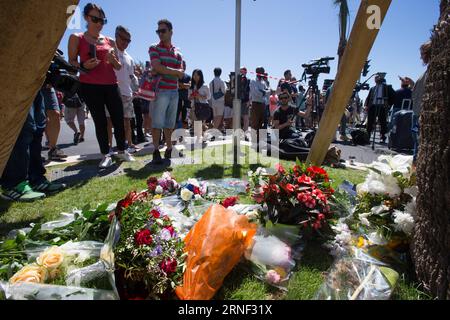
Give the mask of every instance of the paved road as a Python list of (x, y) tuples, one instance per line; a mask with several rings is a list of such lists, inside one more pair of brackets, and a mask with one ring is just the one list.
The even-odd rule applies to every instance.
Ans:
[[(58, 142), (59, 147), (69, 156), (86, 155), (99, 155), (99, 149), (95, 134), (95, 128), (91, 117), (86, 122), (86, 129), (85, 142), (75, 146), (73, 143), (73, 132), (63, 120), (61, 123), (61, 131)], [(342, 159), (349, 160), (352, 158), (357, 162), (366, 163), (370, 163), (378, 158), (379, 155), (386, 154), (397, 154), (397, 153), (388, 149), (386, 144), (382, 144), (378, 143), (379, 139), (377, 136), (375, 147), (375, 150), (372, 150), (372, 146), (355, 146), (350, 143), (352, 142), (345, 142), (337, 141), (334, 143), (342, 152)], [(146, 149), (151, 151), (152, 143), (145, 143), (139, 146), (148, 148)], [(43, 151), (42, 155), (47, 158), (47, 151)]]

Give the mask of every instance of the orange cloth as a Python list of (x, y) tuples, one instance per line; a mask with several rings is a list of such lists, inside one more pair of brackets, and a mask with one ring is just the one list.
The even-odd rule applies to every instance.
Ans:
[(246, 216), (239, 215), (233, 211), (225, 208), (220, 205), (213, 205), (207, 211), (197, 224), (195, 224), (186, 237), (184, 241), (186, 246), (185, 250), (188, 254), (186, 262), (186, 269), (183, 280), (183, 286), (176, 288), (176, 294), (182, 300), (209, 300), (213, 298), (218, 289), (222, 286), (224, 278), (228, 275), (239, 261), (248, 246), (251, 245), (253, 237), (257, 230), (257, 225), (249, 222)]

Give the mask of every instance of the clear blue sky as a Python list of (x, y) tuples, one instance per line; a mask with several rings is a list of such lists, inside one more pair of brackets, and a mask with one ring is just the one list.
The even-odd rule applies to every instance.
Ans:
[[(103, 34), (113, 37), (115, 28), (119, 23), (130, 29), (133, 41), (127, 51), (138, 61), (147, 61), (149, 45), (159, 41), (155, 32), (157, 21), (162, 18), (168, 18), (174, 25), (173, 43), (181, 49), (186, 61), (189, 74), (195, 68), (203, 69), (207, 81), (212, 80), (214, 67), (221, 67), (223, 71), (222, 79), (228, 79), (228, 73), (234, 69), (235, 0), (167, 0), (163, 1), (145, 0), (131, 0), (126, 2), (117, 0), (96, 0), (107, 15), (108, 23), (103, 30)], [(332, 0), (242, 0), (242, 37), (241, 64), (253, 72), (258, 65), (264, 66), (267, 72), (274, 77), (282, 77), (284, 70), (291, 69), (295, 77), (300, 78), (303, 72), (301, 64), (323, 56), (336, 56), (339, 35), (338, 28), (338, 8), (334, 6)], [(408, 76), (415, 80), (425, 71), (420, 59), (419, 48), (430, 36), (433, 25), (437, 22), (439, 15), (439, 0), (393, 0), (389, 11), (370, 55), (371, 63), (371, 72), (388, 72), (387, 79), (395, 88), (399, 87), (398, 75)], [(60, 44), (60, 49), (67, 53), (68, 38), (71, 33), (84, 31), (85, 23), (83, 19), (81, 25), (82, 30), (67, 30)], [(349, 0), (351, 19), (351, 27), (358, 9), (360, 0)], [(320, 76), (319, 85), (321, 87), (324, 79), (335, 77), (337, 60), (331, 61), (331, 74)], [(81, 10), (88, 1), (81, 0), (79, 6)], [(271, 80), (271, 87), (276, 86), (276, 81)]]

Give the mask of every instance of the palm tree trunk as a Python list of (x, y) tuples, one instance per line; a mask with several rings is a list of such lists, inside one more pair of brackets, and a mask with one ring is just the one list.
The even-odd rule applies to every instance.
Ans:
[(33, 100), (44, 81), (48, 68), (66, 28), (66, 24), (69, 17), (67, 12), (70, 5), (77, 5), (79, 0), (27, 0), (25, 1), (0, 1), (0, 41), (1, 45), (0, 56), (0, 96), (2, 100), (0, 107), (0, 176), (25, 120)]
[(450, 138), (450, 44), (450, 5), (449, 0), (441, 0), (441, 16), (432, 36), (432, 50), (431, 61), (429, 65), (427, 82), (420, 119), (420, 147), (417, 170), (417, 179), (419, 190), (417, 201), (418, 214), (412, 248), (412, 255), (415, 265), (416, 274), (426, 290), (435, 297), (439, 299), (450, 299)]

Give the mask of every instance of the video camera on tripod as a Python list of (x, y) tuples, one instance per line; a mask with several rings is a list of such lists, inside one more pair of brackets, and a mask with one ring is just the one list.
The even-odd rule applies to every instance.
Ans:
[(319, 74), (323, 73), (324, 74), (329, 74), (331, 70), (330, 66), (329, 65), (329, 61), (336, 59), (333, 57), (326, 57), (315, 60), (308, 64), (302, 64), (302, 68), (305, 68), (304, 72), (302, 76), (302, 81), (306, 81), (307, 79), (307, 75), (310, 75), (309, 79), (313, 82), (317, 83), (317, 81)]
[(69, 98), (76, 94), (79, 88), (80, 84), (79, 78), (74, 74), (78, 73), (79, 69), (73, 66), (64, 59), (62, 51), (58, 49), (54, 56), (52, 60), (46, 76), (45, 84), (50, 84), (54, 89), (63, 93), (66, 98)]

